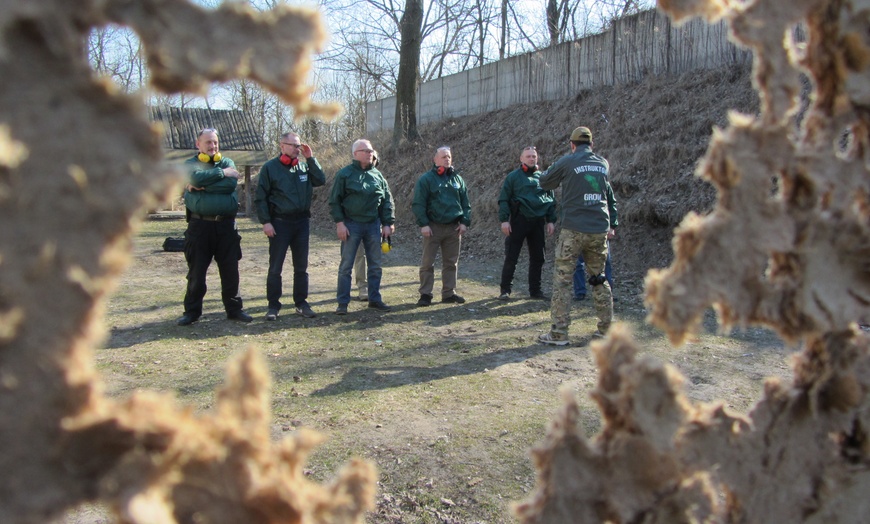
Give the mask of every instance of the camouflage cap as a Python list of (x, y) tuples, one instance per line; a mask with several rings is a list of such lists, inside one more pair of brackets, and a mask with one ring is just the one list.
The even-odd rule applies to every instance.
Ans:
[(592, 134), (589, 128), (581, 126), (574, 129), (571, 135), (570, 140), (573, 142), (592, 142)]

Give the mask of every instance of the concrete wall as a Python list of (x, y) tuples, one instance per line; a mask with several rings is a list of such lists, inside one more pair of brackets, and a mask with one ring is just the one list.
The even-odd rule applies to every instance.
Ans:
[[(669, 18), (654, 9), (619, 20), (609, 31), (539, 51), (516, 56), (421, 84), (418, 90), (417, 105), (418, 125), (504, 108), (514, 104), (569, 98), (584, 90), (599, 86), (638, 81), (648, 74), (679, 74), (694, 70), (719, 68), (726, 65), (751, 62), (751, 52), (737, 47), (728, 40), (727, 27), (724, 23), (711, 24), (695, 19), (678, 27), (673, 26)], [(393, 129), (396, 102), (395, 96), (366, 104), (366, 128), (368, 133)]]

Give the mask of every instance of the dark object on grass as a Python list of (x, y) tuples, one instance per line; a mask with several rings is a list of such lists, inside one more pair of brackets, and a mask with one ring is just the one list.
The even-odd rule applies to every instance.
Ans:
[(169, 252), (183, 252), (185, 239), (182, 237), (167, 237), (163, 244), (163, 250)]

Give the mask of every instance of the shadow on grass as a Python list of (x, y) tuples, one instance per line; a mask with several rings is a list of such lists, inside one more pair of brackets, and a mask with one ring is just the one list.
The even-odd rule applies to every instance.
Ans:
[(383, 366), (355, 366), (344, 373), (341, 380), (318, 390), (312, 391), (309, 396), (332, 396), (356, 391), (379, 390), (423, 383), (450, 377), (478, 374), (505, 364), (517, 363), (554, 350), (562, 350), (566, 347), (547, 346), (542, 344), (532, 344), (525, 347), (496, 350), (434, 366), (415, 365)]

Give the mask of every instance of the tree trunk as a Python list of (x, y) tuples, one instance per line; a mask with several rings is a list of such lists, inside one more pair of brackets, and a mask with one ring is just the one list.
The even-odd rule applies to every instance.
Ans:
[(508, 33), (508, 29), (507, 25), (508, 21), (508, 0), (502, 0), (501, 9), (501, 35), (499, 51), (499, 60), (505, 59), (506, 53), (506, 49)]
[(419, 139), (416, 118), (416, 102), (422, 34), (423, 10), (422, 0), (406, 0), (405, 7), (400, 23), (400, 33), (401, 37), (399, 69), (396, 88), (396, 109), (393, 133), (393, 147), (398, 146), (402, 138), (413, 140)]
[(548, 0), (546, 7), (547, 26), (550, 40), (550, 46), (554, 46), (559, 43), (560, 31), (560, 7), (556, 0)]

